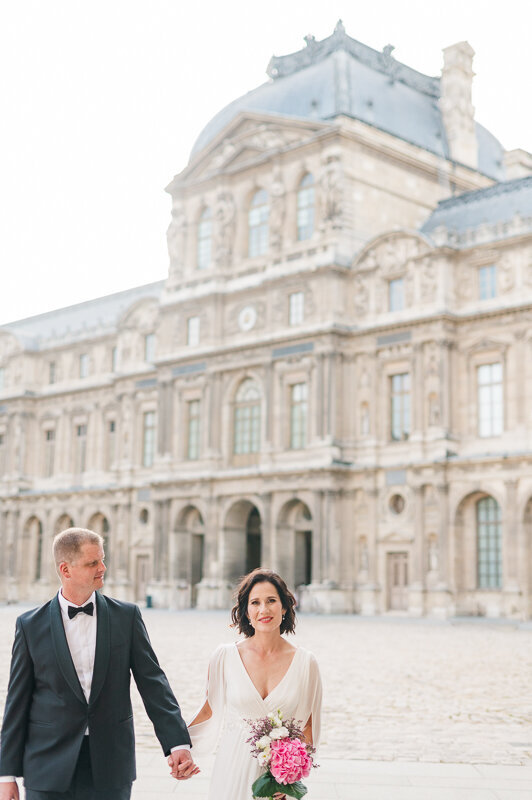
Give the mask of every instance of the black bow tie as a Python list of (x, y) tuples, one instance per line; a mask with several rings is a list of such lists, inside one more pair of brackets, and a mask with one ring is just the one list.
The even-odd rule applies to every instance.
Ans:
[(78, 613), (83, 612), (91, 616), (93, 615), (93, 611), (94, 605), (91, 601), (84, 606), (78, 607), (68, 605), (68, 615), (70, 619), (73, 619)]

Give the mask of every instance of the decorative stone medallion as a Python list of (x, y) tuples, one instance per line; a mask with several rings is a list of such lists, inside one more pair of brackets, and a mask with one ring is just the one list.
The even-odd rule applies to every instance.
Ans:
[(239, 312), (238, 319), (238, 324), (241, 331), (246, 332), (252, 329), (255, 325), (257, 317), (257, 313), (255, 307), (251, 305), (245, 307)]

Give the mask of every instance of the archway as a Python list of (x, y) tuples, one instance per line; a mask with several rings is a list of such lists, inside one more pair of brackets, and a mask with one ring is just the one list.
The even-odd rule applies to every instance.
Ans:
[(255, 505), (248, 500), (240, 500), (233, 504), (227, 513), (224, 524), (222, 549), (223, 559), (223, 577), (228, 580), (234, 582), (251, 570), (261, 566), (262, 560), (262, 524), (259, 511)]
[(312, 582), (312, 576), (313, 522), (310, 510), (304, 502), (298, 499), (293, 499), (285, 504), (280, 511), (277, 527), (277, 545), (279, 569), (293, 586), (298, 587), (307, 585)]
[(190, 587), (190, 604), (194, 607), (197, 601), (198, 584), (202, 581), (204, 574), (205, 542), (205, 534), (203, 517), (198, 509), (194, 506), (187, 506), (179, 515), (176, 524), (175, 531), (176, 537), (175, 541), (174, 564), (173, 572), (175, 581), (185, 581)]

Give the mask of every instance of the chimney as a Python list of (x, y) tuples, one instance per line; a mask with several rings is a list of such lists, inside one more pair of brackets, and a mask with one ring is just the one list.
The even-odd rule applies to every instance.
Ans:
[(478, 168), (478, 147), (475, 128), (474, 113), (474, 108), (472, 104), (472, 83), (474, 75), (472, 66), (474, 51), (468, 42), (461, 42), (443, 49), (444, 61), (441, 79), (441, 90), (440, 107), (449, 146), (450, 158), (474, 169)]

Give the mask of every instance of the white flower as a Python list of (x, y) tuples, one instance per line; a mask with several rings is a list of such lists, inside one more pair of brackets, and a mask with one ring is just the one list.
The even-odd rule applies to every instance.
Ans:
[(271, 739), (276, 740), (288, 737), (289, 735), (289, 731), (283, 725), (272, 730), (269, 736)]
[(266, 748), (270, 746), (271, 740), (269, 735), (264, 735), (256, 742), (256, 746), (261, 749), (262, 749)]
[(282, 714), (279, 710), (277, 712), (269, 714), (268, 717), (271, 721), (274, 726), (274, 727), (278, 728), (282, 726)]
[(270, 753), (268, 748), (268, 752), (264, 751), (264, 752), (259, 754), (257, 758), (258, 761), (261, 766), (268, 766), (270, 757)]

